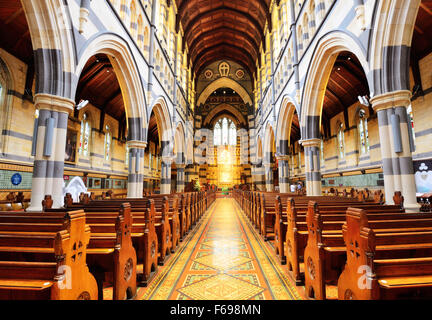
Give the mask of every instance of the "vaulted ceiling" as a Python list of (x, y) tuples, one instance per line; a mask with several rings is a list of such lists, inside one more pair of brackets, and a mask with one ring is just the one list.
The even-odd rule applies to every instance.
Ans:
[(432, 51), (432, 0), (422, 0), (418, 12), (417, 19), (415, 24), (413, 37), (412, 42), (411, 54), (417, 59), (420, 60)]
[(366, 76), (357, 58), (351, 52), (343, 52), (339, 54), (334, 65), (328, 82), (324, 99), (322, 114), (322, 123), (325, 128), (324, 132), (329, 133), (329, 120), (338, 114), (344, 112), (346, 127), (353, 125), (348, 117), (347, 109), (355, 103), (359, 101), (358, 96), (369, 96), (370, 94)]
[(0, 47), (27, 64), (33, 65), (33, 51), (30, 33), (25, 14), (20, 1), (18, 0), (0, 0)]
[(178, 9), (177, 20), (177, 28), (182, 25), (184, 32), (184, 37), (189, 49), (189, 58), (194, 72), (198, 74), (205, 66), (214, 61), (226, 59), (236, 61), (248, 70), (250, 74), (254, 74), (256, 67), (256, 62), (259, 57), (259, 49), (264, 40), (264, 30), (266, 22), (270, 21), (269, 8), (270, 0), (176, 0)]

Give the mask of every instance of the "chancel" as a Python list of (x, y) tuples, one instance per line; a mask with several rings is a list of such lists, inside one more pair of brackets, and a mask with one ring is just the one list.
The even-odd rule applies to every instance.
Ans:
[[(432, 74), (432, 1), (420, 0), (248, 0), (0, 0), (0, 300), (391, 300), (432, 298)], [(204, 317), (208, 310), (177, 304), (171, 314)]]

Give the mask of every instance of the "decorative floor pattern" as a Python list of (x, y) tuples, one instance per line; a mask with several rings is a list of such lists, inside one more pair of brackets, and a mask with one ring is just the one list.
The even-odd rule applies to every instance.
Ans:
[(224, 198), (216, 200), (192, 232), (188, 235), (179, 248), (169, 259), (164, 267), (160, 269), (157, 276), (147, 288), (139, 288), (137, 299), (154, 300), (286, 300), (301, 299), (301, 297), (272, 252), (268, 244), (264, 242), (254, 229), (242, 212), (235, 200), (228, 198)]

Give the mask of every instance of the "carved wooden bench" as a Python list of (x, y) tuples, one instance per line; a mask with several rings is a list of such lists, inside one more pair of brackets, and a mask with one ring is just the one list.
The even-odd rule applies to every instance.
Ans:
[(1, 221), (11, 226), (16, 225), (13, 231), (4, 230), (0, 231), (0, 299), (29, 299), (34, 300), (38, 299), (65, 300), (96, 300), (98, 296), (98, 290), (96, 281), (86, 265), (87, 248), (90, 238), (90, 228), (85, 223), (85, 215), (83, 211), (68, 212), (61, 212), (50, 220), (57, 225), (56, 232), (44, 232), (28, 231), (25, 226), (20, 230), (16, 217), (8, 212), (0, 213)]

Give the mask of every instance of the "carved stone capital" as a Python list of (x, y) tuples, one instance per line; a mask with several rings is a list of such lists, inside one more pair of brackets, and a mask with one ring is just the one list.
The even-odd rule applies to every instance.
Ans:
[(41, 110), (47, 110), (65, 113), (70, 114), (74, 109), (75, 103), (76, 102), (70, 99), (58, 96), (42, 93), (35, 95), (35, 108)]
[(321, 143), (321, 139), (316, 138), (316, 139), (301, 140), (300, 143), (305, 147), (319, 147)]
[(401, 91), (396, 91), (375, 96), (370, 101), (372, 105), (375, 112), (395, 107), (410, 106), (411, 102), (412, 93), (408, 90), (399, 90)]
[(145, 149), (147, 146), (147, 142), (134, 140), (129, 140), (131, 141), (127, 141), (127, 146), (130, 148)]
[(290, 157), (289, 155), (277, 155), (275, 156), (278, 161), (288, 161)]

